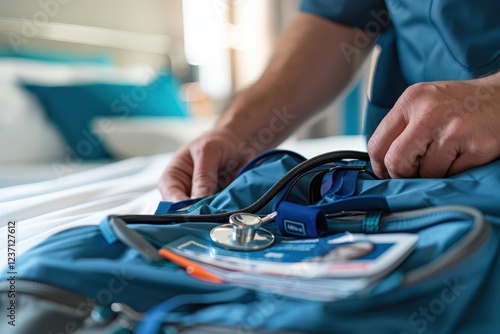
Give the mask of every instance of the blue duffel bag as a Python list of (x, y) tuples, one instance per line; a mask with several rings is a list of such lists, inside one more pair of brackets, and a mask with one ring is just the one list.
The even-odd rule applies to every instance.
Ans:
[[(0, 324), (1, 333), (212, 333), (495, 333), (500, 331), (500, 320), (495, 311), (500, 301), (500, 260), (498, 254), (500, 203), (500, 161), (444, 179), (378, 179), (371, 173), (367, 154), (357, 152), (332, 152), (307, 160), (294, 152), (270, 151), (250, 161), (227, 187), (213, 196), (176, 203), (161, 202), (155, 215), (110, 216), (99, 225), (76, 228), (54, 235), (26, 253), (18, 260), (16, 285), (19, 320), (15, 329), (4, 321)], [(278, 241), (321, 237), (345, 232), (370, 234), (407, 233), (419, 235), (414, 251), (396, 268), (360, 291), (341, 298), (314, 298), (285, 289), (268, 289), (264, 286), (206, 282), (189, 275), (184, 268), (165, 259), (159, 259), (147, 254), (116, 228), (118, 221), (155, 248), (159, 248), (186, 235), (191, 235), (210, 243), (210, 231), (240, 211), (264, 216), (277, 211), (276, 221), (265, 225)], [(2, 310), (8, 301), (9, 276), (4, 274), (0, 286)], [(291, 221), (302, 223), (303, 228), (292, 229), (286, 224)]]

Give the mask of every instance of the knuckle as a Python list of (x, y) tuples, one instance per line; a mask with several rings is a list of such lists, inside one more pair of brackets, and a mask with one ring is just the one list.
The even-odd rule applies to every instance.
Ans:
[(449, 121), (446, 127), (441, 134), (445, 140), (446, 141), (451, 141), (455, 139), (458, 135), (464, 134), (463, 131), (463, 126), (462, 122), (458, 119), (454, 119), (450, 121)]
[(405, 90), (398, 101), (399, 106), (398, 111), (401, 112), (407, 123), (411, 119), (415, 118), (418, 124), (423, 123), (428, 124), (435, 118), (437, 113), (435, 111), (438, 105), (439, 100), (437, 97), (436, 90), (432, 84), (428, 83), (416, 83)]
[(194, 181), (193, 188), (198, 189), (217, 189), (218, 183), (218, 177), (215, 172), (201, 171), (200, 171), (193, 176)]
[(439, 87), (436, 83), (430, 82), (419, 82), (414, 84), (407, 88), (407, 92), (411, 95), (424, 96), (433, 96), (439, 94)]
[(378, 160), (378, 156), (380, 152), (380, 147), (378, 137), (375, 133), (369, 140), (367, 145), (367, 149), (371, 159), (374, 160)]
[(417, 83), (410, 86), (403, 92), (402, 97), (404, 100), (409, 101), (413, 101), (418, 98), (421, 98), (426, 90), (425, 87), (426, 86), (422, 83)]
[(471, 159), (474, 159), (479, 164), (485, 163), (490, 161), (497, 157), (498, 145), (493, 138), (483, 138), (485, 139), (480, 141), (476, 140), (472, 140), (468, 142), (466, 150), (463, 155)]
[(418, 82), (410, 86), (406, 89), (406, 93), (410, 94), (418, 94), (424, 91), (425, 91), (426, 85), (426, 84), (422, 82)]
[(427, 82), (421, 82), (412, 85), (406, 89), (403, 95), (407, 100), (412, 100), (412, 104), (417, 100), (419, 105), (424, 104), (424, 106), (433, 106), (432, 102), (439, 96), (439, 90), (436, 84)]
[(383, 158), (378, 143), (377, 143), (372, 139), (368, 142), (368, 146), (367, 148), (370, 159), (371, 164), (373, 171), (376, 175), (380, 177), (384, 177)]
[(473, 140), (469, 133), (469, 131), (466, 127), (468, 126), (460, 119), (456, 118), (445, 123), (439, 130), (436, 137), (439, 142), (441, 146), (445, 147), (452, 146), (456, 146), (461, 143), (466, 142), (470, 144)]
[(403, 156), (397, 153), (392, 152), (388, 152), (384, 159), (384, 163), (387, 169), (389, 174), (393, 177), (399, 178), (400, 177), (407, 177), (412, 176), (414, 172), (414, 168), (413, 164), (408, 162)]
[(399, 162), (397, 158), (396, 160), (394, 154), (388, 152), (384, 158), (384, 164), (389, 173), (391, 173), (391, 175), (396, 171), (399, 169)]
[(370, 158), (372, 162), (375, 162), (375, 164), (379, 164), (383, 163), (384, 153), (384, 147), (383, 149), (384, 142), (384, 138), (381, 136), (376, 131), (369, 140), (367, 144), (367, 150), (369, 154)]
[(205, 138), (203, 138), (198, 141), (195, 144), (192, 149), (193, 149), (193, 154), (203, 155), (207, 152), (210, 151), (213, 145), (212, 145), (211, 141)]

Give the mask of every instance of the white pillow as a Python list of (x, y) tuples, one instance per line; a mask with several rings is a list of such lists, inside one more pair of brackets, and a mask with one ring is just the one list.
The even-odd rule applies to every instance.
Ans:
[(15, 84), (3, 82), (0, 82), (0, 90), (2, 93), (0, 96), (0, 162), (27, 162), (52, 160), (64, 156), (65, 152), (65, 144), (63, 139), (55, 127), (45, 116), (42, 108), (36, 99)]

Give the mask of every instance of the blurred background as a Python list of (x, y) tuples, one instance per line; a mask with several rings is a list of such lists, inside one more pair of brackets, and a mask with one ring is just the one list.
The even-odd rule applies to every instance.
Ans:
[[(48, 164), (47, 178), (82, 170), (93, 163), (172, 151), (209, 129), (237, 92), (253, 83), (263, 71), (283, 29), (296, 11), (298, 0), (24, 0), (0, 0), (0, 147), (0, 172), (31, 168), (36, 165)], [(360, 133), (365, 81), (363, 76), (343, 101), (338, 101), (297, 132), (294, 138), (306, 138)], [(38, 175), (32, 179), (26, 177), (26, 182), (45, 178)], [(9, 185), (5, 179), (0, 185)], [(62, 162), (60, 170), (55, 165)]]

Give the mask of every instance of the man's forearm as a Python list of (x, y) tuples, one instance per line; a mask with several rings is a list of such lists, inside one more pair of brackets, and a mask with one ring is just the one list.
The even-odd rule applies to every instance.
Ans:
[(218, 122), (216, 129), (230, 129), (239, 142), (252, 148), (254, 154), (277, 145), (301, 125), (311, 115), (340, 94), (349, 83), (370, 50), (370, 46), (356, 50), (352, 57), (345, 57), (341, 44), (355, 46), (354, 39), (359, 30), (337, 24), (309, 14), (299, 13), (286, 30), (279, 45), (266, 70), (257, 82), (238, 96)]

